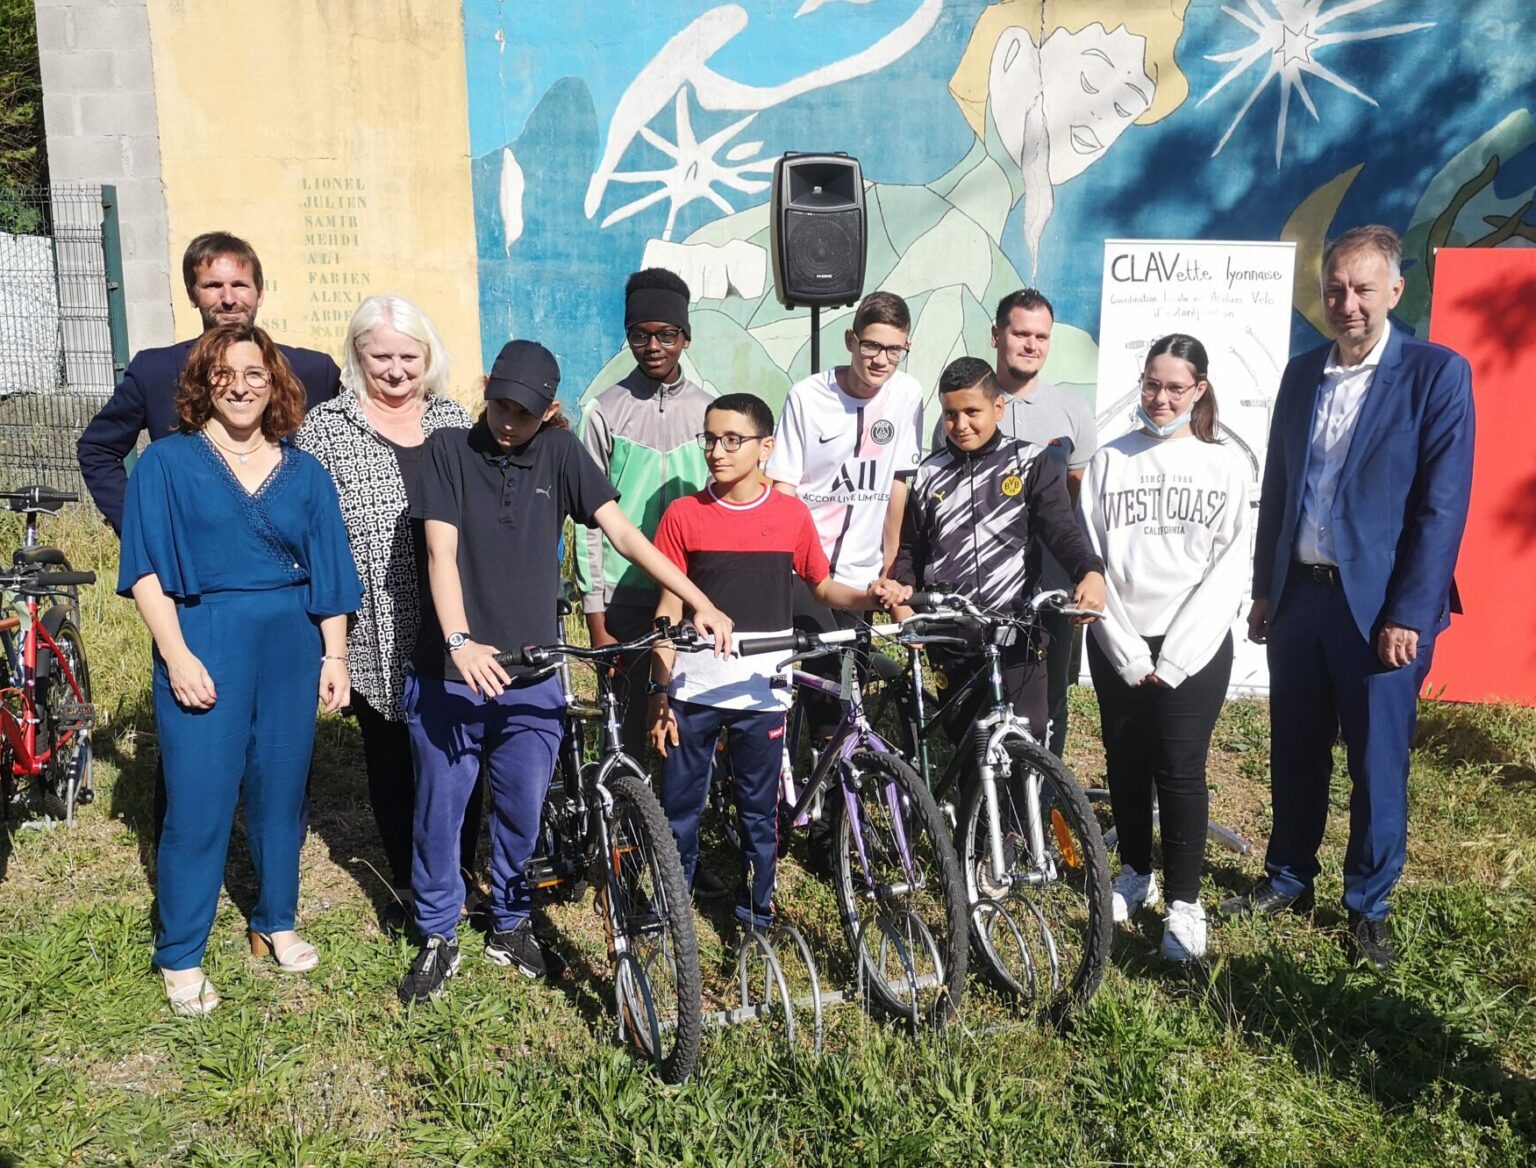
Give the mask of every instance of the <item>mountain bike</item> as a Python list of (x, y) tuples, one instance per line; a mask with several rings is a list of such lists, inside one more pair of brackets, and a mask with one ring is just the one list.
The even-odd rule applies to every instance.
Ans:
[[(922, 779), (872, 727), (865, 714), (859, 663), (871, 657), (872, 626), (816, 634), (799, 631), (782, 636), (744, 639), (738, 644), (741, 655), (790, 652), (785, 668), (815, 656), (837, 653), (841, 657), (840, 680), (836, 682), (793, 668), (789, 680), (796, 688), (836, 698), (842, 706), (842, 717), (831, 738), (817, 751), (807, 780), (796, 790), (792, 770), (786, 772), (781, 824), (805, 824), (813, 813), (832, 813), (834, 894), (858, 979), (876, 1008), (914, 1024), (942, 1025), (957, 1014), (965, 987), (968, 957), (965, 890), (948, 825)], [(730, 795), (729, 754), (719, 752), (712, 797), (728, 823)]]
[[(889, 691), (901, 721), (904, 745), (937, 799), (957, 804), (956, 847), (968, 895), (973, 940), (988, 978), (1027, 1005), (1058, 1019), (1093, 995), (1102, 978), (1111, 945), (1112, 913), (1107, 851), (1087, 794), (1064, 764), (1046, 749), (1027, 720), (1014, 713), (1003, 687), (1003, 650), (1034, 637), (1040, 610), (1048, 606), (1076, 616), (1066, 592), (1055, 590), (1036, 595), (1019, 615), (985, 611), (962, 595), (938, 591), (914, 594), (909, 603), (917, 614), (901, 622), (896, 636), (909, 652), (906, 676)], [(937, 693), (927, 689), (921, 649), (924, 645), (957, 648), (979, 659), (968, 677), (935, 676)], [(936, 778), (927, 740), (940, 728), (952, 728), (973, 703), (981, 708), (962, 735), (945, 770)]]
[(53, 513), (78, 496), (41, 486), (27, 486), (13, 492), (0, 492), (0, 506), (25, 516), (24, 544), (13, 552), (11, 566), (0, 571), (0, 816), (8, 819), (13, 808), (40, 803), (44, 822), (60, 819), (73, 826), (76, 807), (93, 802), (91, 732), (94, 719), (88, 664), (78, 626), (78, 586), (95, 582), (95, 573), (72, 571), (63, 550), (39, 543), (38, 516)]
[[(525, 873), (534, 889), (546, 894), (562, 887), (578, 895), (589, 881), (596, 890), (596, 908), (602, 917), (615, 986), (620, 1038), (656, 1064), (664, 1081), (677, 1084), (689, 1078), (697, 1060), (702, 1030), (701, 975), (691, 900), (670, 826), (642, 765), (622, 749), (622, 713), (611, 675), (618, 660), (666, 641), (681, 652), (702, 651), (711, 647), (690, 629), (674, 629), (660, 619), (654, 631), (632, 641), (596, 648), (561, 643), (500, 654), (501, 663), (558, 671), (566, 700), (564, 736), (545, 804), (537, 844)], [(576, 660), (596, 666), (596, 703), (583, 703), (572, 686), (570, 664)]]

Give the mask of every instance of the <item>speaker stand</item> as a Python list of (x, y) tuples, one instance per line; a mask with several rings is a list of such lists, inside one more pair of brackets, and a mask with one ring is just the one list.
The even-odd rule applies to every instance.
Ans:
[(812, 305), (811, 310), (810, 365), (812, 374), (818, 373), (820, 369), (820, 305)]

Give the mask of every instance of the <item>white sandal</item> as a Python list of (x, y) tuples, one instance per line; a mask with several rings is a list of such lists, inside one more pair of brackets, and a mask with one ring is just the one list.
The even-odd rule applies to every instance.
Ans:
[(172, 984), (170, 971), (161, 970), (162, 978), (168, 1002), (174, 1012), (190, 1016), (204, 1016), (212, 1012), (221, 1002), (220, 995), (199, 968), (198, 979), (178, 987)]
[(280, 952), (274, 946), (271, 934), (264, 934), (252, 929), (249, 935), (252, 954), (260, 959), (271, 955), (280, 971), (291, 973), (303, 973), (313, 970), (319, 963), (319, 956), (314, 947), (301, 939), (297, 939)]

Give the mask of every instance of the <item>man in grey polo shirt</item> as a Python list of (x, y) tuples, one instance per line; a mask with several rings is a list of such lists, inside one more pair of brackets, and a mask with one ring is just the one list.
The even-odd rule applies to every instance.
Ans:
[[(998, 304), (992, 333), (997, 381), (1010, 397), (1001, 427), (1011, 437), (1042, 446), (1063, 460), (1069, 494), (1075, 506), (1083, 474), (1097, 447), (1097, 428), (1093, 411), (1084, 398), (1041, 380), (1039, 374), (1049, 353), (1054, 314), (1050, 302), (1036, 289), (1024, 288), (1005, 296)], [(1052, 613), (1044, 616), (1051, 643), (1047, 654), (1049, 726), (1046, 745), (1058, 758), (1064, 749), (1068, 716), (1067, 693), (1073, 662), (1081, 646), (1080, 633), (1066, 616)], [(1050, 553), (1042, 548), (1038, 588), (1073, 588), (1070, 577)]]

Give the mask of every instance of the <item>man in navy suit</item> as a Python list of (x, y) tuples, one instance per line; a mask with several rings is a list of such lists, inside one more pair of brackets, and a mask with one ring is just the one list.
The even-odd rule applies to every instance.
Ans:
[[(129, 364), (112, 396), (82, 432), (76, 447), (83, 478), (95, 502), (114, 530), (120, 534), (127, 477), (124, 461), (135, 448), (140, 432), (147, 429), (151, 442), (175, 432), (178, 422), (175, 401), (180, 375), (195, 338), (168, 347), (141, 350)], [(222, 323), (253, 323), (264, 295), (261, 260), (246, 241), (223, 231), (200, 235), (189, 244), (183, 258), (183, 276), (188, 297), (199, 312), (205, 331)], [(338, 366), (330, 356), (311, 350), (279, 346), (307, 394), (309, 408), (336, 395), (340, 386)]]
[(1389, 228), (1374, 226), (1351, 230), (1326, 249), (1322, 277), (1322, 305), (1337, 342), (1294, 358), (1284, 372), (1273, 416), (1257, 528), (1249, 639), (1266, 644), (1270, 675), (1271, 777), (1274, 824), (1266, 859), (1266, 877), (1251, 893), (1222, 903), (1223, 915), (1310, 909), (1328, 808), (1333, 746), (1342, 731), (1352, 783), (1349, 838), (1342, 871), (1351, 950), (1357, 962), (1385, 970), (1396, 957), (1385, 927), (1389, 896), (1404, 867), (1407, 837), (1407, 780), (1419, 691), (1429, 667), (1436, 637), (1450, 622), (1452, 575), (1467, 514), (1473, 459), (1474, 418), (1469, 365), (1459, 354), (1394, 330), (1387, 318), (1403, 292), (1400, 239)]

